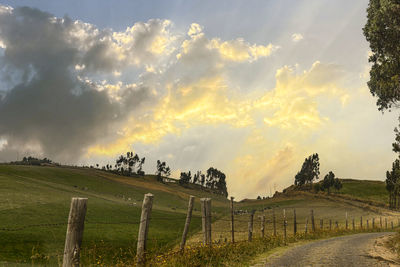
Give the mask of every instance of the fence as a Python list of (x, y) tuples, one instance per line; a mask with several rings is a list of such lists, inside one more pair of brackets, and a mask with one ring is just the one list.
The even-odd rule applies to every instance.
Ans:
[[(366, 230), (373, 230), (394, 229), (395, 222), (392, 218), (380, 217), (362, 216), (349, 218), (347, 211), (341, 220), (324, 219), (319, 217), (311, 208), (304, 221), (299, 221), (297, 212), (295, 207), (280, 210), (267, 208), (256, 210), (235, 210), (234, 198), (231, 196), (230, 207), (230, 216), (214, 218), (213, 224), (212, 202), (210, 198), (200, 198), (202, 229), (196, 238), (196, 234), (191, 238), (194, 243), (200, 242), (209, 246), (216, 242), (229, 242), (247, 241), (251, 243), (256, 234), (261, 238), (266, 235), (281, 236), (286, 244), (290, 235), (295, 236), (301, 234), (307, 235), (312, 232), (339, 230), (337, 229), (353, 231), (361, 229)], [(84, 230), (84, 224), (89, 222), (85, 219), (87, 208), (87, 198), (72, 198), (68, 220), (66, 223), (30, 225), (11, 229), (0, 227), (0, 231), (18, 231), (28, 227), (54, 226), (67, 225), (62, 267), (79, 266), (81, 247)], [(139, 225), (136, 256), (137, 266), (146, 266), (146, 252), (154, 195), (147, 193), (143, 200), (140, 220), (123, 223)], [(184, 250), (186, 244), (193, 211), (195, 197), (190, 195), (186, 216), (183, 215), (180, 221), (184, 222), (184, 226), (178, 251)], [(400, 226), (400, 219), (397, 219), (397, 226)], [(106, 224), (108, 222), (100, 222)]]

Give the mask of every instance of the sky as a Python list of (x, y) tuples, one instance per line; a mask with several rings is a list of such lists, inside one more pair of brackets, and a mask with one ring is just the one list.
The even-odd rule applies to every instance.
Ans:
[(369, 47), (362, 33), (368, 1), (321, 0), (243, 1), (234, 0), (218, 1), (110, 1), (106, 0), (68, 1), (0, 1), (0, 163), (30, 155), (49, 158), (65, 164), (106, 164), (115, 162), (116, 156), (132, 151), (147, 159), (143, 170), (154, 174), (157, 160), (166, 161), (172, 170), (172, 176), (178, 178), (181, 171), (205, 171), (212, 166), (227, 174), (228, 193), (238, 199), (267, 196), (292, 184), (305, 158), (314, 153), (319, 153), (321, 178), (331, 170), (340, 178), (383, 180), (395, 157), (391, 149), (399, 111), (380, 113), (366, 83), (369, 79)]

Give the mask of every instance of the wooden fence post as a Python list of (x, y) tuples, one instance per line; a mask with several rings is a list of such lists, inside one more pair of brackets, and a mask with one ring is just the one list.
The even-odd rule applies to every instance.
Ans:
[(63, 259), (63, 267), (79, 267), (80, 263), (80, 253), (83, 235), (84, 227), (84, 223), (87, 207), (87, 198), (80, 198), (74, 197), (71, 201), (66, 235), (64, 252)]
[(234, 235), (234, 197), (231, 197), (231, 206), (230, 204), (231, 212), (231, 238), (233, 244), (235, 242)]
[(314, 212), (312, 208), (311, 211), (311, 217), (312, 231), (315, 232), (315, 227)]
[(353, 217), (352, 222), (352, 228), (354, 232), (355, 229), (355, 220)]
[(284, 234), (284, 240), (286, 246), (287, 243), (287, 228), (286, 213), (284, 208), (283, 211), (283, 218)]
[(345, 228), (347, 231), (348, 227), (348, 214), (346, 211), (345, 220)]
[(392, 220), (391, 222), (391, 229), (393, 230), (394, 229), (393, 222)]
[(296, 214), (296, 209), (294, 209), (294, 226), (293, 227), (294, 231), (294, 235), (296, 235), (297, 231), (297, 227)]
[(387, 222), (387, 218), (385, 218), (385, 229), (388, 229)]
[(255, 210), (252, 210), (250, 214), (248, 225), (248, 241), (250, 242), (252, 241), (253, 227), (253, 223)]
[(186, 242), (187, 232), (188, 234), (189, 226), (191, 221), (193, 206), (195, 196), (190, 196), (189, 201), (187, 213), (186, 220), (182, 237), (182, 240), (180, 245), (180, 249), (183, 250)]
[(367, 218), (366, 223), (366, 227), (368, 231), (369, 228), (369, 220)]
[(265, 215), (262, 215), (261, 218), (261, 234), (264, 239), (265, 233)]
[(330, 218), (329, 223), (329, 229), (331, 232), (332, 228), (332, 221)]
[(324, 231), (323, 230), (323, 226), (324, 228), (323, 223), (323, 219), (320, 219), (320, 230)]
[(149, 222), (151, 214), (154, 195), (150, 193), (146, 193), (148, 194), (145, 194), (142, 206), (141, 217), (140, 221), (138, 237), (137, 250), (137, 266), (145, 266), (146, 262), (146, 254), (145, 256), (147, 239), (149, 227)]
[(207, 220), (207, 236), (208, 244), (211, 245), (212, 245), (212, 239), (211, 222), (211, 198), (207, 198), (206, 216)]
[(363, 227), (363, 219), (361, 215), (360, 220), (360, 228), (362, 231)]
[(208, 239), (207, 230), (207, 215), (206, 211), (207, 207), (207, 198), (202, 198), (200, 199), (201, 205), (202, 223), (203, 240), (203, 244), (208, 244), (208, 242), (207, 237)]
[(374, 230), (375, 226), (375, 218), (372, 218), (372, 227)]
[(273, 208), (273, 233), (275, 237), (276, 235), (276, 220), (275, 211)]
[(308, 222), (308, 218), (306, 218), (305, 227), (305, 235), (307, 235), (307, 234), (308, 228), (307, 230)]
[(382, 230), (382, 217), (380, 217), (380, 227)]

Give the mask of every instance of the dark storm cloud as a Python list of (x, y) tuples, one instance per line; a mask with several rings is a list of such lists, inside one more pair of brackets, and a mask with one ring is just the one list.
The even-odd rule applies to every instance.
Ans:
[(36, 9), (23, 7), (10, 10), (0, 9), (0, 39), (6, 46), (4, 53), (0, 61), (2, 72), (13, 77), (19, 77), (19, 81), (10, 88), (0, 88), (4, 93), (0, 100), (0, 138), (7, 139), (7, 145), (0, 153), (3, 158), (8, 156), (3, 153), (11, 155), (13, 150), (17, 150), (21, 153), (33, 146), (38, 147), (45, 156), (60, 160), (68, 160), (75, 159), (83, 153), (87, 147), (108, 134), (115, 123), (121, 122), (131, 109), (148, 96), (146, 88), (136, 89), (126, 88), (122, 96), (123, 102), (112, 100), (105, 90), (101, 91), (97, 90), (95, 85), (79, 80), (75, 69), (75, 65), (84, 64), (88, 67), (85, 72), (112, 71), (117, 64), (113, 60), (109, 47), (110, 43), (103, 37), (110, 33), (95, 31), (84, 31), (82, 25), (73, 21), (67, 17), (61, 19)]

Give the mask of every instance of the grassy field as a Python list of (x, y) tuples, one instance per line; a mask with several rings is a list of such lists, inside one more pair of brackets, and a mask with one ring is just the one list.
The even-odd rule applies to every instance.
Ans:
[[(89, 198), (85, 226), (82, 258), (83, 262), (101, 262), (109, 264), (134, 258), (136, 250), (136, 240), (140, 217), (142, 199), (144, 194), (150, 192), (155, 195), (149, 234), (149, 248), (153, 253), (163, 251), (175, 245), (180, 239), (185, 220), (188, 196), (193, 195), (200, 197), (211, 195), (205, 192), (183, 188), (175, 184), (161, 184), (155, 181), (155, 177), (123, 177), (97, 170), (89, 169), (0, 165), (0, 262), (31, 263), (33, 257), (36, 262), (47, 262), (51, 265), (56, 265), (61, 261), (66, 229), (66, 225), (71, 197), (76, 196)], [(201, 223), (199, 216), (200, 205), (198, 199), (195, 203), (194, 217), (190, 229), (192, 234), (200, 229)], [(223, 213), (224, 203), (229, 204), (223, 197), (212, 195), (215, 212)]]
[(385, 182), (381, 181), (356, 180), (351, 179), (342, 179), (343, 188), (337, 193), (347, 195), (365, 200), (372, 201), (379, 203), (383, 203), (387, 204), (389, 199), (388, 193), (386, 189), (386, 185)]
[[(311, 226), (311, 210), (313, 210), (316, 227), (320, 229), (321, 219), (324, 230), (329, 229), (329, 220), (334, 228), (337, 220), (339, 227), (344, 228), (347, 216), (348, 227), (352, 229), (352, 220), (354, 219), (356, 228), (360, 226), (361, 215), (363, 218), (363, 227), (367, 227), (367, 219), (369, 227), (372, 227), (372, 221), (374, 220), (375, 226), (379, 226), (382, 219), (382, 226), (385, 227), (385, 218), (390, 229), (392, 221), (395, 227), (399, 225), (399, 213), (391, 211), (381, 206), (388, 203), (388, 194), (385, 187), (385, 183), (381, 181), (375, 181), (346, 179), (342, 180), (343, 188), (338, 192), (333, 192), (329, 195), (326, 193), (313, 194), (298, 192), (286, 195), (282, 194), (278, 197), (270, 199), (258, 200), (246, 200), (235, 204), (235, 209), (249, 211), (256, 210), (254, 217), (254, 236), (261, 236), (261, 216), (266, 216), (265, 233), (270, 235), (273, 231), (273, 222), (272, 224), (273, 213), (275, 213), (276, 223), (276, 229), (278, 234), (283, 234), (283, 215), (285, 212), (287, 223), (287, 234), (293, 234), (294, 228), (294, 210), (296, 210), (297, 227), (297, 231), (304, 233), (306, 222), (308, 218), (308, 230)], [(226, 229), (230, 229), (230, 216), (226, 216), (213, 223), (213, 240), (231, 240), (231, 233)], [(235, 228), (237, 232), (234, 237), (238, 240), (245, 240), (248, 236), (248, 228), (249, 214), (235, 215)], [(200, 233), (192, 236), (191, 242), (195, 243), (200, 241), (202, 237)], [(369, 204), (379, 203), (378, 207)]]
[[(152, 217), (150, 224), (148, 249), (152, 255), (162, 253), (174, 247), (179, 243), (185, 220), (188, 199), (190, 194), (196, 196), (193, 217), (191, 225), (189, 244), (197, 244), (202, 241), (199, 197), (212, 197), (213, 221), (212, 230), (213, 240), (218, 241), (230, 240), (230, 232), (229, 201), (223, 197), (195, 188), (184, 188), (176, 184), (164, 184), (157, 182), (154, 176), (125, 177), (94, 169), (59, 167), (45, 167), (0, 165), (0, 267), (7, 263), (24, 265), (43, 264), (54, 266), (61, 264), (66, 228), (71, 196), (88, 197), (88, 208), (86, 218), (81, 262), (85, 265), (93, 264), (107, 266), (133, 263), (136, 250), (136, 239), (138, 230), (143, 194), (150, 192), (154, 194), (154, 203)], [(320, 219), (324, 219), (324, 228), (328, 227), (329, 220), (336, 221), (343, 227), (347, 211), (349, 224), (354, 217), (358, 226), (360, 216), (364, 217), (364, 226), (367, 219), (376, 218), (376, 224), (381, 216), (387, 216), (389, 220), (397, 220), (397, 214), (382, 208), (372, 210), (359, 205), (352, 205), (351, 201), (338, 201), (305, 194), (296, 196), (259, 200), (251, 200), (235, 203), (235, 210), (257, 210), (254, 222), (254, 237), (260, 237), (260, 215), (266, 215), (266, 235), (272, 234), (272, 212), (275, 211), (278, 236), (283, 232), (283, 210), (285, 210), (288, 226), (288, 234), (293, 233), (293, 209), (297, 211), (298, 232), (304, 232), (305, 220), (310, 217), (310, 209), (314, 210), (316, 223), (319, 228)], [(343, 182), (342, 194), (367, 200), (382, 202), (386, 201), (387, 195), (382, 182), (348, 180)], [(247, 238), (249, 214), (235, 215), (236, 239), (243, 240)]]

